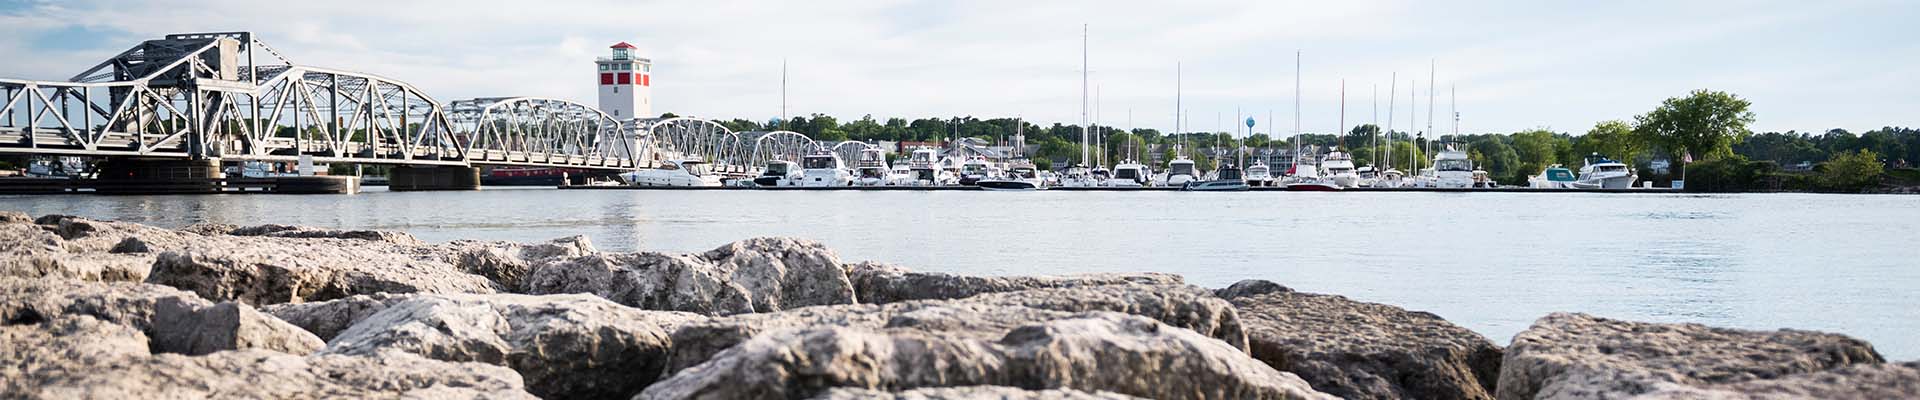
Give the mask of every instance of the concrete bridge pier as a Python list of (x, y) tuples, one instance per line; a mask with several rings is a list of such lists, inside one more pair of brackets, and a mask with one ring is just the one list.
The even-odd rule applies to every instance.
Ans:
[(480, 169), (476, 167), (448, 166), (394, 166), (389, 173), (389, 191), (439, 191), (480, 190)]
[(220, 192), (224, 177), (218, 160), (206, 159), (154, 159), (110, 157), (97, 164), (97, 178), (94, 189), (100, 193), (205, 193)]

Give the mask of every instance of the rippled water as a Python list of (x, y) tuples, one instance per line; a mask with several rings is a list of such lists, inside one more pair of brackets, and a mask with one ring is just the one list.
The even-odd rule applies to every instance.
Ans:
[(589, 235), (601, 250), (699, 251), (751, 236), (789, 235), (823, 240), (849, 260), (882, 260), (924, 270), (988, 275), (1128, 271), (1178, 272), (1193, 283), (1217, 288), (1244, 278), (1269, 279), (1303, 291), (1331, 293), (1436, 313), (1503, 343), (1546, 312), (1575, 311), (1636, 320), (1693, 322), (1755, 329), (1792, 328), (1837, 331), (1867, 339), (1892, 360), (1920, 359), (1920, 254), (1920, 196), (1766, 194), (1745, 195), (1446, 193), (907, 192), (610, 191), (490, 190), (476, 192), (368, 193), (352, 196), (211, 195), (197, 196), (0, 196), (0, 208), (39, 214), (58, 213), (175, 226), (199, 222), (300, 224), (343, 228), (405, 230), (431, 242), (467, 238), (532, 241), (577, 234)]

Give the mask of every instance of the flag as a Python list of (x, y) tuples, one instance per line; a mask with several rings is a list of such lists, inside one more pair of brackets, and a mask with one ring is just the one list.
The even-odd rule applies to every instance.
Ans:
[(1693, 158), (1690, 153), (1691, 152), (1684, 152), (1683, 155), (1683, 163), (1689, 163), (1693, 162)]

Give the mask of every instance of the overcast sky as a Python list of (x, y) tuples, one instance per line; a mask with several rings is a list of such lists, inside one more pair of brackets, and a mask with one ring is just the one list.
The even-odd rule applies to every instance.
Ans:
[(1090, 24), (1091, 83), (1099, 88), (1102, 122), (1135, 126), (1166, 129), (1173, 124), (1176, 62), (1184, 65), (1184, 99), (1193, 130), (1232, 129), (1235, 110), (1260, 117), (1258, 131), (1293, 132), (1294, 53), (1303, 52), (1301, 123), (1309, 133), (1338, 129), (1343, 78), (1348, 125), (1373, 121), (1374, 92), (1385, 119), (1389, 84), (1397, 87), (1396, 130), (1407, 130), (1409, 85), (1417, 81), (1418, 130), (1427, 126), (1429, 62), (1437, 66), (1436, 131), (1448, 131), (1449, 91), (1456, 88), (1462, 132), (1506, 132), (1539, 127), (1580, 134), (1599, 120), (1630, 119), (1664, 99), (1703, 88), (1733, 92), (1754, 102), (1757, 131), (1849, 129), (1920, 125), (1920, 3), (1912, 1), (1520, 1), (1474, 2), (1394, 1), (1075, 2), (1033, 1), (683, 1), (512, 1), (182, 1), (0, 0), (0, 78), (64, 79), (142, 40), (176, 32), (251, 31), (297, 63), (364, 71), (410, 82), (443, 101), (486, 96), (548, 96), (594, 103), (594, 59), (616, 42), (629, 41), (655, 62), (655, 111), (715, 118), (765, 120), (779, 115), (781, 59), (789, 62), (788, 99), (790, 114), (826, 113), (848, 121), (869, 113), (877, 117), (1020, 116), (1039, 122), (1078, 122), (1081, 116), (1081, 24)]

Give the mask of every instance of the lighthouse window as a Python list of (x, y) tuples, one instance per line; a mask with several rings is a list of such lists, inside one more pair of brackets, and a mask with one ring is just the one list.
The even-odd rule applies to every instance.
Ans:
[(643, 72), (650, 72), (650, 64), (646, 64), (642, 66)]
[(609, 70), (609, 66), (605, 64), (601, 64), (603, 65), (599, 65), (599, 70), (602, 71), (607, 71)]

